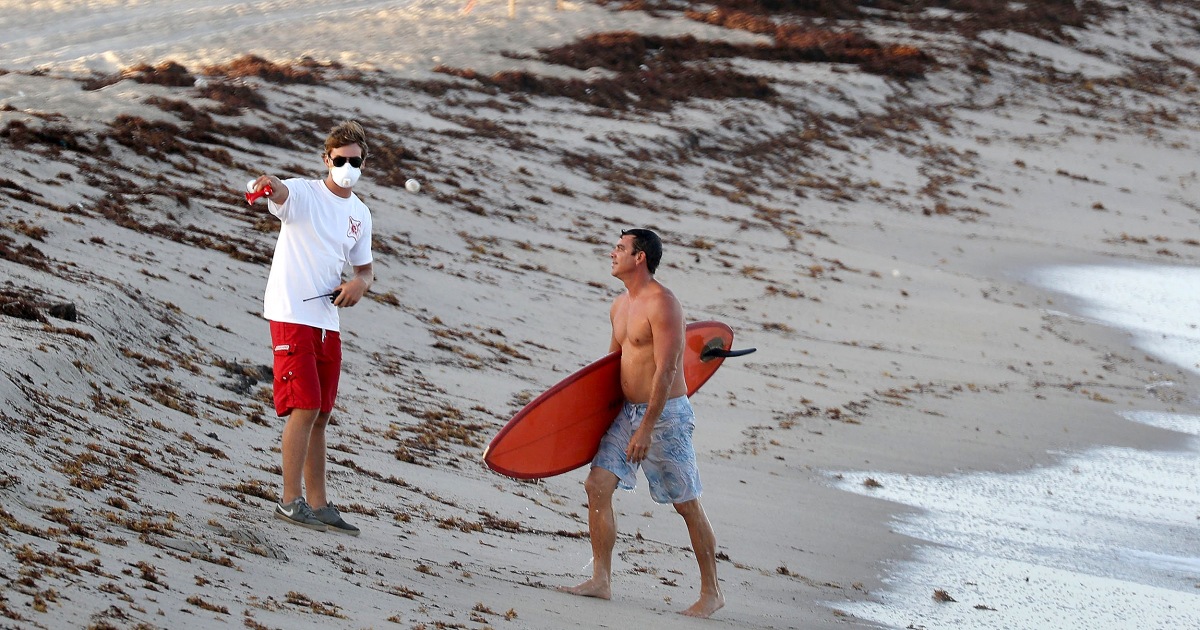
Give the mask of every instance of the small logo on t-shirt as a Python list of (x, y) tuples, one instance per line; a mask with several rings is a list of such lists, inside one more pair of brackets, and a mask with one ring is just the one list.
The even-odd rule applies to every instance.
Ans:
[(349, 220), (349, 229), (347, 233), (347, 236), (357, 241), (361, 235), (362, 226), (362, 222), (356, 220), (351, 217)]

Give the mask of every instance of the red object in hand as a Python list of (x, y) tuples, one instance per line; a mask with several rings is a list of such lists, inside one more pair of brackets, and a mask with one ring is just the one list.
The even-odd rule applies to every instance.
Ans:
[(268, 185), (257, 191), (248, 191), (245, 195), (248, 204), (253, 204), (260, 198), (266, 196), (268, 197), (273, 194), (273, 189)]

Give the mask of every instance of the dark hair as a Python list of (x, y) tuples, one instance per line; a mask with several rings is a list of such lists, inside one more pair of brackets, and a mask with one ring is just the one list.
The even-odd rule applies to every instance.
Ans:
[(352, 144), (358, 144), (362, 151), (362, 157), (366, 158), (368, 154), (368, 146), (365, 132), (361, 125), (354, 121), (346, 121), (331, 129), (325, 143), (325, 154), (329, 155), (335, 149)]
[(655, 272), (662, 257), (662, 243), (660, 237), (654, 232), (647, 229), (636, 228), (621, 231), (622, 236), (633, 236), (633, 253), (642, 252), (646, 254), (647, 269), (652, 276)]

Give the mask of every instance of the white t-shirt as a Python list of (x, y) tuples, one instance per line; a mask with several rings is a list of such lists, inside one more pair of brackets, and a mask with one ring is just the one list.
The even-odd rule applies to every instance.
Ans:
[(371, 241), (372, 221), (369, 209), (353, 192), (349, 198), (338, 197), (328, 190), (323, 181), (295, 178), (284, 181), (290, 193), (282, 205), (268, 201), (268, 210), (282, 221), (266, 288), (264, 317), (273, 321), (301, 324), (331, 331), (339, 331), (338, 309), (325, 297), (304, 301), (308, 298), (330, 293), (343, 282), (342, 273), (346, 265), (361, 266), (372, 262)]

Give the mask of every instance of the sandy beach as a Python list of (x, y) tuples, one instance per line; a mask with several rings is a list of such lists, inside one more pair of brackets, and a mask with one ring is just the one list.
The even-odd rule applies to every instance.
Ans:
[[(833, 14), (739, 12), (719, 5), (520, 2), (512, 20), (505, 2), (406, 2), (88, 2), (0, 2), (0, 439), (0, 627), (675, 628), (879, 628), (842, 607), (878, 601), (894, 564), (919, 554), (921, 543), (893, 526), (912, 507), (838, 485), (867, 471), (886, 479), (1032, 470), (1094, 448), (1177, 449), (1183, 433), (1127, 420), (1124, 411), (1197, 414), (1197, 373), (1134, 348), (1127, 334), (1077, 314), (1079, 302), (1028, 282), (1036, 269), (1078, 263), (1193, 265), (1200, 259), (1197, 89), (1200, 11), (1192, 2), (1090, 3), (1085, 12), (981, 1), (974, 9), (841, 8)], [(608, 306), (622, 286), (609, 275), (608, 253), (623, 227), (653, 227), (667, 244), (658, 278), (679, 296), (689, 320), (720, 319), (756, 354), (728, 361), (694, 398), (705, 508), (716, 532), (726, 607), (705, 622), (676, 615), (698, 596), (696, 567), (681, 519), (641, 488), (619, 496), (613, 601), (579, 598), (555, 591), (591, 574), (582, 470), (534, 483), (507, 479), (481, 465), (482, 447), (523, 404), (609, 348)], [(248, 207), (240, 191), (257, 174), (321, 177), (320, 143), (333, 123), (359, 119), (373, 142), (358, 193), (373, 211), (376, 282), (368, 300), (341, 313), (345, 359), (335, 426), (330, 427), (330, 495), (364, 534), (356, 539), (286, 527), (270, 515), (281, 488), (279, 441), (283, 424), (271, 406), (270, 340), (261, 302), (278, 225), (261, 204)]]

